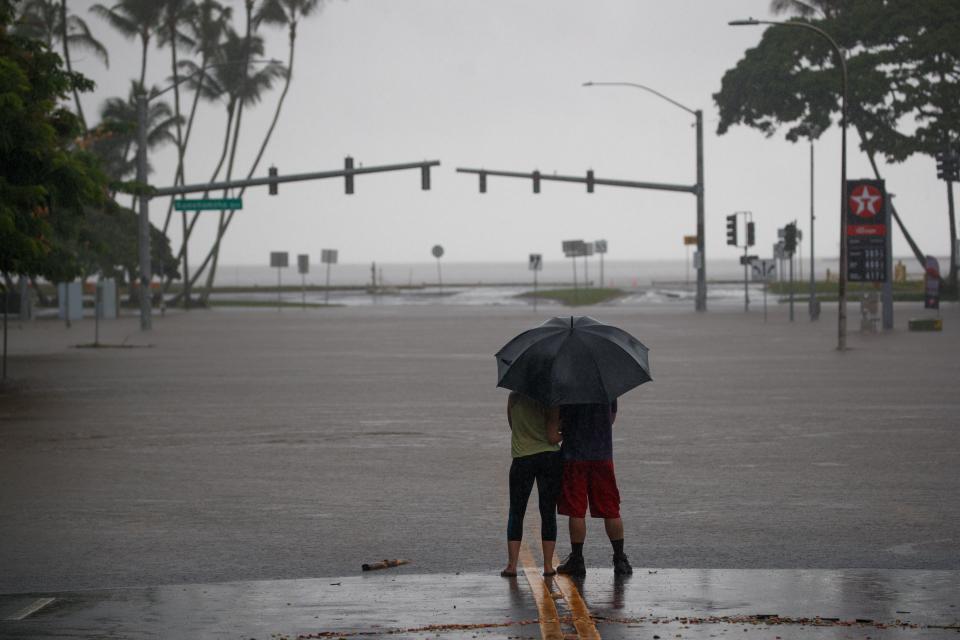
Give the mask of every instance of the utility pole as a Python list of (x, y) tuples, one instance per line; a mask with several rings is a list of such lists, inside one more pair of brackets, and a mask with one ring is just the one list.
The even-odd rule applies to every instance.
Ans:
[[(749, 292), (748, 287), (749, 275), (749, 271), (752, 259), (756, 259), (756, 255), (751, 257), (748, 253), (750, 247), (754, 246), (755, 242), (755, 227), (752, 218), (752, 212), (746, 211), (739, 211), (727, 216), (726, 219), (726, 232), (727, 244), (731, 246), (743, 246), (744, 254), (741, 260), (744, 269), (744, 311), (748, 313), (749, 307)], [(741, 245), (738, 242), (738, 218), (741, 214), (744, 218), (745, 224), (745, 232), (744, 243)]]
[(139, 209), (139, 258), (140, 280), (139, 298), (140, 308), (140, 330), (148, 330), (152, 329), (151, 308), (152, 304), (150, 288), (151, 272), (151, 258), (149, 208), (149, 196), (146, 191), (147, 185), (147, 99), (142, 86), (138, 88), (136, 100), (138, 125), (137, 130), (138, 141), (137, 162), (137, 180), (140, 193), (138, 197)]
[(707, 311), (706, 296), (705, 226), (705, 208), (703, 142), (703, 112), (698, 108), (695, 112), (697, 143), (697, 178), (696, 187), (697, 209), (697, 251), (700, 257), (697, 269), (697, 287), (695, 307), (697, 311)]
[(817, 303), (815, 267), (815, 256), (814, 231), (815, 219), (814, 188), (815, 164), (814, 143), (811, 137), (810, 144), (810, 244), (809, 277), (810, 282), (808, 307), (809, 317), (811, 321), (817, 320), (819, 316), (819, 307)]

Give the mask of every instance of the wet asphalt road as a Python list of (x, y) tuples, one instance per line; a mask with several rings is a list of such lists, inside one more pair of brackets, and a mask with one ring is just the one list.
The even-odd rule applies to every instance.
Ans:
[[(494, 388), (494, 353), (508, 338), (537, 321), (522, 309), (436, 307), (364, 309), (217, 311), (167, 315), (145, 339), (129, 319), (105, 326), (108, 342), (153, 343), (152, 348), (86, 350), (66, 346), (91, 339), (92, 326), (82, 322), (68, 332), (51, 320), (11, 329), (13, 386), (0, 396), (0, 593), (224, 581), (354, 575), (364, 561), (408, 557), (418, 573), (499, 570), (503, 557), (509, 437), (504, 418), (505, 391)], [(898, 310), (898, 332), (883, 336), (850, 335), (851, 352), (835, 353), (835, 315), (789, 325), (779, 309), (765, 326), (759, 313), (596, 307), (589, 314), (629, 329), (650, 347), (655, 381), (623, 398), (615, 450), (630, 555), (636, 566), (691, 568), (849, 568), (960, 569), (960, 418), (960, 311), (948, 306), (943, 334), (907, 333), (904, 325), (911, 312)], [(610, 555), (599, 523), (590, 522), (587, 563), (605, 566)]]

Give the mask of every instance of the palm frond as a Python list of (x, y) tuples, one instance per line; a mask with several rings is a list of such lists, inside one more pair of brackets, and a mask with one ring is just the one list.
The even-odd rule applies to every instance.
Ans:
[(96, 4), (90, 7), (90, 12), (104, 20), (113, 28), (126, 38), (131, 39), (136, 37), (139, 33), (138, 25), (127, 17), (119, 13), (113, 9), (100, 4)]
[(77, 16), (72, 15), (67, 17), (68, 33), (68, 43), (71, 48), (86, 50), (91, 52), (99, 58), (108, 69), (109, 67), (109, 55), (105, 46), (93, 36), (86, 22)]

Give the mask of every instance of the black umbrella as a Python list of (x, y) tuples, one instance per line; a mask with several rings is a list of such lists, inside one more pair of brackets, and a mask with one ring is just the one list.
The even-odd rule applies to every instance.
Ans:
[(498, 386), (519, 392), (536, 399), (548, 406), (570, 404), (611, 402), (631, 389), (651, 380), (647, 348), (630, 334), (616, 327), (604, 324), (588, 316), (554, 317), (539, 326), (519, 334), (496, 353), (498, 372)]

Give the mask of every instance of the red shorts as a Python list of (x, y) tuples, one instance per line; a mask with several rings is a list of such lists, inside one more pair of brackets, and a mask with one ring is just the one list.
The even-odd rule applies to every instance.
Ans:
[(558, 512), (563, 515), (580, 518), (585, 517), (588, 503), (591, 517), (609, 519), (620, 517), (620, 497), (614, 472), (613, 460), (602, 460), (600, 461), (564, 461), (561, 492), (558, 502)]

